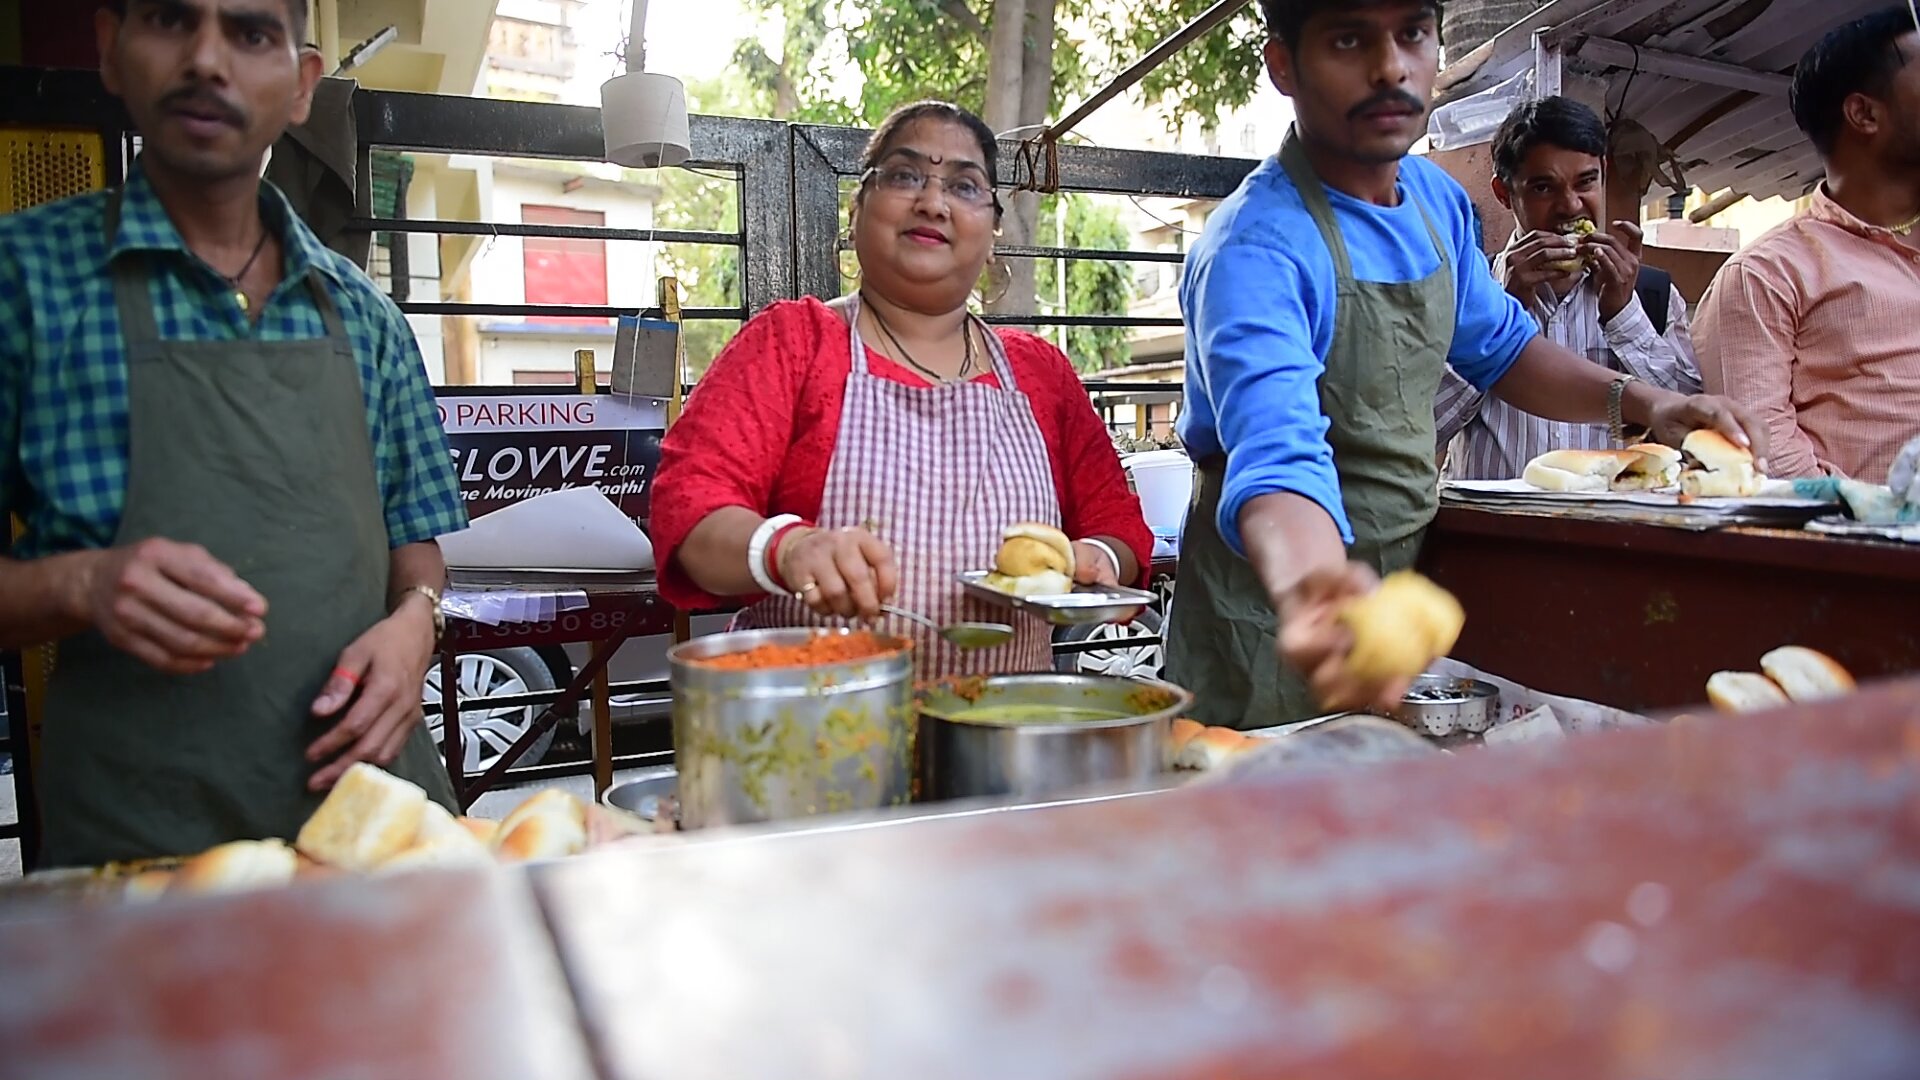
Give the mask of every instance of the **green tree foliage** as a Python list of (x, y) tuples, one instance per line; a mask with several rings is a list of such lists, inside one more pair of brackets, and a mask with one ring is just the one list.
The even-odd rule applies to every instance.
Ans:
[[(662, 191), (655, 207), (655, 224), (660, 229), (729, 232), (740, 228), (739, 181), (723, 174), (708, 174), (681, 169), (665, 169), (643, 174)], [(742, 304), (743, 292), (739, 248), (715, 245), (673, 244), (666, 247), (658, 264), (660, 273), (679, 278), (683, 307), (730, 307)], [(737, 77), (692, 82), (687, 88), (690, 107), (696, 111), (726, 115), (751, 115), (756, 111), (755, 88)], [(689, 320), (682, 326), (690, 377), (697, 379), (739, 327), (731, 321)]]
[[(1170, 130), (1177, 130), (1184, 121), (1196, 120), (1205, 125), (1250, 101), (1265, 75), (1262, 49), (1268, 37), (1256, 3), (1251, 3), (1228, 21), (1185, 47), (1144, 78), (1137, 89), (1143, 99), (1159, 109)], [(1214, 0), (1162, 0), (1153, 4), (1128, 5), (1126, 19), (1091, 20), (1103, 44), (1124, 66), (1213, 6)]]
[[(1041, 311), (1064, 314), (1124, 314), (1134, 296), (1129, 264), (1084, 260), (1043, 260), (1037, 266), (1037, 297)], [(1117, 210), (1083, 195), (1054, 196), (1043, 202), (1039, 237), (1046, 245), (1111, 250), (1129, 247), (1131, 235)], [(1082, 372), (1096, 372), (1129, 363), (1128, 330), (1124, 327), (1096, 327), (1053, 327), (1048, 334)], [(1066, 307), (1060, 308), (1061, 265), (1065, 266)], [(1064, 230), (1059, 228), (1061, 203), (1065, 206)], [(1064, 231), (1064, 242), (1056, 239)]]

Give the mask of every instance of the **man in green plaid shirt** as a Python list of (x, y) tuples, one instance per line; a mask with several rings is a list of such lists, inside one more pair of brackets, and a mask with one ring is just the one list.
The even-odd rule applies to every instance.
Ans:
[(0, 647), (59, 642), (42, 743), (47, 864), (184, 854), (237, 837), (293, 836), (324, 792), (356, 762), (381, 764), (451, 805), (451, 791), (420, 717), (421, 684), (438, 639), (444, 563), (434, 538), (466, 526), (456, 478), (416, 343), (404, 317), (362, 272), (322, 245), (260, 174), (264, 152), (290, 123), (304, 121), (322, 61), (304, 42), (303, 0), (108, 0), (98, 19), (104, 80), (125, 102), (145, 145), (123, 188), (0, 217), (0, 508), (18, 517), (25, 531), (0, 569)]

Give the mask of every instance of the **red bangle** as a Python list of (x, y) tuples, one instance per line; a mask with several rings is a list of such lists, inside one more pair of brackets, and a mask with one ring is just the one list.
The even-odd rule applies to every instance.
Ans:
[(794, 530), (813, 527), (808, 523), (803, 521), (789, 523), (777, 530), (768, 542), (765, 559), (766, 563), (765, 567), (769, 579), (786, 591), (788, 586), (779, 571), (777, 557), (781, 545), (786, 537)]

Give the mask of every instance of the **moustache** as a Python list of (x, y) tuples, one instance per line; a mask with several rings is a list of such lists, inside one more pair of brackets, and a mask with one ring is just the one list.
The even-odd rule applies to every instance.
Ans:
[(217, 95), (198, 87), (185, 87), (164, 95), (158, 104), (165, 111), (188, 110), (209, 115), (238, 128), (245, 128), (246, 118), (242, 111)]
[(1415, 116), (1423, 114), (1427, 111), (1425, 104), (1408, 92), (1400, 89), (1386, 89), (1370, 97), (1350, 110), (1348, 116), (1350, 120), (1359, 119), (1363, 114), (1387, 107), (1402, 107)]

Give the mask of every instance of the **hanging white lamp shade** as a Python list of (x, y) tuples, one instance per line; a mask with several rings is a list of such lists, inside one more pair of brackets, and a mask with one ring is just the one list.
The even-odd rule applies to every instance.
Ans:
[(629, 168), (675, 167), (684, 163), (690, 156), (689, 124), (684, 87), (677, 78), (645, 70), (644, 28), (648, 0), (634, 0), (628, 48), (628, 72), (604, 83), (602, 89), (602, 123), (607, 161)]

